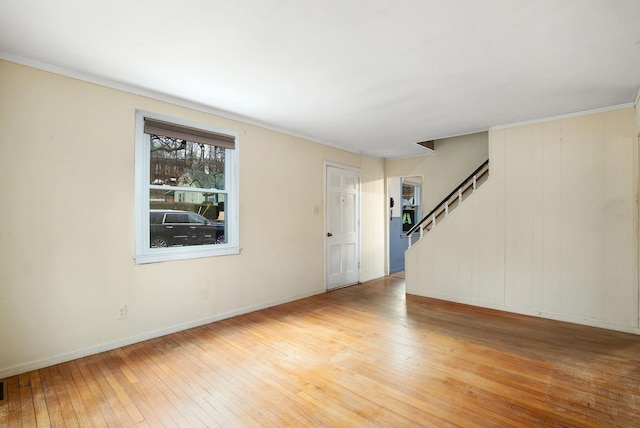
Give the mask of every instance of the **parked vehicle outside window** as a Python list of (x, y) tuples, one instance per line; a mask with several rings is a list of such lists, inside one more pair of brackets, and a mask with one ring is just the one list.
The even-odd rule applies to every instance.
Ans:
[(225, 225), (223, 221), (212, 221), (194, 212), (175, 210), (162, 210), (152, 209), (150, 212), (150, 248), (159, 248), (175, 246), (204, 245), (219, 244), (225, 242)]

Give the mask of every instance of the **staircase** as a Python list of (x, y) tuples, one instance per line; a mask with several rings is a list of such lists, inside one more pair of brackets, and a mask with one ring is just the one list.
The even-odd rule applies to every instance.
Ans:
[[(473, 172), (458, 186), (433, 209), (409, 230), (405, 233), (408, 237), (408, 247), (411, 248), (415, 240), (416, 242), (424, 236), (426, 232), (432, 231), (435, 226), (447, 217), (454, 210), (461, 205), (463, 201), (476, 191), (489, 177), (489, 160), (487, 160)], [(414, 238), (418, 235), (418, 239)]]

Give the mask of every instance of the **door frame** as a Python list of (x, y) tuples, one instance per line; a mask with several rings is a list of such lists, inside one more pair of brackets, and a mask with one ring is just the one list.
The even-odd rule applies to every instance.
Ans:
[(328, 245), (327, 234), (328, 213), (327, 184), (327, 169), (330, 167), (352, 171), (357, 173), (358, 177), (357, 192), (356, 198), (358, 230), (357, 231), (357, 240), (358, 250), (357, 254), (358, 260), (357, 279), (357, 283), (361, 283), (361, 253), (362, 255), (361, 241), (361, 169), (356, 167), (346, 165), (328, 161), (324, 161), (323, 166), (323, 203), (324, 207), (323, 212), (323, 270), (324, 288), (326, 292), (340, 287), (329, 289), (328, 278), (328, 268), (327, 249)]

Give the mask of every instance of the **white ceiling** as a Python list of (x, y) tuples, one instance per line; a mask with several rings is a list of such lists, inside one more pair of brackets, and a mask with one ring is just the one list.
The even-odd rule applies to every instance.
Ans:
[(387, 159), (426, 153), (415, 142), (482, 131), (493, 126), (633, 102), (640, 83), (640, 0), (225, 0), (0, 0), (0, 57), (32, 65), (42, 63), (69, 73), (140, 88), (210, 107), (228, 115), (321, 142)]

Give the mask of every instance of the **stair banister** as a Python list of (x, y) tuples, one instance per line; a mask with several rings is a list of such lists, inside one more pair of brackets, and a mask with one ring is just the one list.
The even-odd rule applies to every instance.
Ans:
[[(488, 159), (475, 170), (465, 179), (448, 195), (434, 208), (410, 229), (405, 234), (408, 238), (408, 243), (409, 249), (412, 245), (412, 235), (418, 230), (420, 234), (420, 238), (422, 238), (424, 234), (424, 230), (427, 225), (431, 224), (431, 228), (435, 227), (436, 223), (436, 219), (442, 212), (441, 208), (444, 206), (445, 218), (449, 213), (449, 205), (457, 199), (459, 205), (462, 201), (462, 194), (471, 186), (473, 193), (477, 188), (477, 181), (488, 171), (489, 159)], [(451, 199), (455, 194), (455, 198)]]

